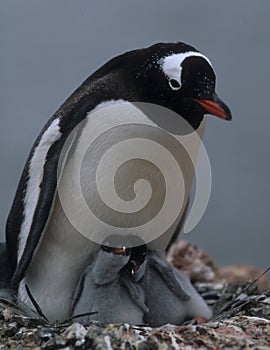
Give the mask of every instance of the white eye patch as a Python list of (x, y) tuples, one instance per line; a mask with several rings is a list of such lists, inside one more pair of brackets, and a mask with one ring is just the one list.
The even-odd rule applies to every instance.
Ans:
[(193, 56), (201, 57), (206, 60), (211, 67), (212, 67), (212, 65), (209, 59), (201, 53), (192, 51), (187, 51), (189, 52), (175, 54), (162, 58), (159, 62), (160, 65), (166, 77), (168, 78), (169, 82), (169, 86), (170, 86), (172, 90), (178, 90), (181, 88), (182, 84), (181, 80), (182, 68), (182, 64), (185, 59), (189, 57), (195, 57)]

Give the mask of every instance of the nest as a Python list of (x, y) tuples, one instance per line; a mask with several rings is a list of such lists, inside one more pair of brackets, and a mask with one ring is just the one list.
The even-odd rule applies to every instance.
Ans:
[[(175, 267), (180, 268), (188, 274), (197, 289), (214, 311), (214, 316), (209, 322), (199, 319), (191, 320), (180, 326), (168, 324), (158, 328), (153, 328), (145, 326), (132, 326), (128, 324), (113, 324), (105, 325), (97, 322), (93, 322), (87, 326), (77, 323), (75, 319), (67, 321), (61, 324), (51, 324), (39, 315), (34, 313), (30, 316), (24, 312), (11, 302), (4, 299), (0, 299), (0, 349), (15, 349), (19, 350), (36, 349), (75, 349), (137, 349), (141, 350), (152, 349), (253, 349), (270, 350), (270, 291), (267, 287), (266, 277), (256, 269), (245, 266), (235, 266), (224, 268), (218, 268), (205, 253), (185, 242), (177, 241), (169, 251), (168, 258)], [(261, 275), (261, 278), (255, 278)]]

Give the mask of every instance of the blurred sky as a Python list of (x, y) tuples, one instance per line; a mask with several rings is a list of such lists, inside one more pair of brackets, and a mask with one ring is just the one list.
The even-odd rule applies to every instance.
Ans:
[(207, 55), (213, 62), (217, 77), (217, 93), (230, 106), (233, 113), (233, 121), (229, 123), (209, 116), (204, 141), (212, 166), (213, 184), (211, 198), (206, 212), (200, 223), (190, 234), (181, 236), (206, 250), (220, 264), (244, 263), (264, 267), (270, 265), (269, 251), (270, 247), (270, 153), (269, 140), (270, 122), (269, 107), (270, 91), (269, 46), (270, 26), (270, 1), (228, 0), (223, 2), (212, 0), (197, 1), (193, 0), (113, 0), (60, 0), (56, 1), (24, 0), (1, 0), (0, 5), (0, 77), (0, 116), (1, 120), (0, 137), (0, 157), (1, 161), (0, 182), (0, 221), (1, 229), (0, 238), (4, 238), (4, 225), (26, 157), (34, 140), (44, 124), (60, 105), (87, 76), (113, 56), (131, 49), (144, 47), (156, 42), (184, 41), (194, 46)]

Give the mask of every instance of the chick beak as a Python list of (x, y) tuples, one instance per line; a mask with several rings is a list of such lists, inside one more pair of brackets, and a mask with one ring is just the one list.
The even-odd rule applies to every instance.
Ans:
[(206, 112), (207, 113), (211, 114), (225, 120), (231, 120), (232, 118), (231, 112), (227, 105), (215, 94), (214, 93), (211, 99), (199, 99), (195, 98), (192, 100), (196, 101), (199, 105), (203, 107)]

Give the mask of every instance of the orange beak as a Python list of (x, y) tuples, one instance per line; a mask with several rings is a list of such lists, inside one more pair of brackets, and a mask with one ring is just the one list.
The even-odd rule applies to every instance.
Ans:
[(231, 112), (230, 110), (224, 102), (219, 99), (215, 94), (212, 101), (207, 99), (192, 99), (195, 101), (205, 109), (206, 113), (208, 113), (218, 117), (225, 120), (231, 120), (232, 118)]

